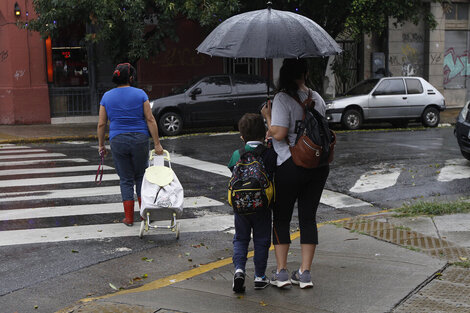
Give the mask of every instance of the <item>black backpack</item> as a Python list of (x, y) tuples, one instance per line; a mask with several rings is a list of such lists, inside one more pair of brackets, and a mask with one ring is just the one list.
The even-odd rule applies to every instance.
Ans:
[(268, 176), (261, 154), (267, 149), (262, 145), (260, 145), (251, 151), (247, 151), (243, 148), (239, 150), (240, 155), (240, 159), (236, 164), (232, 172), (232, 176), (229, 182), (228, 191), (228, 201), (235, 213), (242, 215), (252, 214), (268, 208), (274, 195), (274, 187)]
[(291, 147), (291, 151), (294, 162), (295, 163), (300, 166), (311, 168), (324, 166), (332, 162), (334, 154), (334, 146), (336, 143), (336, 136), (334, 132), (330, 130), (327, 119), (311, 106), (306, 105), (311, 98), (310, 97), (302, 103), (299, 99), (295, 99), (302, 107), (304, 111), (304, 119), (296, 122), (295, 131), (297, 135), (294, 147)]

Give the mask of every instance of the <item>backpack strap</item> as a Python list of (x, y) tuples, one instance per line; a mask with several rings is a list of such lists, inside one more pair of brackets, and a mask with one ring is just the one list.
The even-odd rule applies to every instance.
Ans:
[(263, 144), (259, 144), (255, 149), (248, 151), (246, 151), (245, 147), (242, 148), (238, 150), (241, 158), (244, 154), (249, 152), (254, 154), (259, 157), (260, 156), (264, 153), (263, 152), (267, 149)]

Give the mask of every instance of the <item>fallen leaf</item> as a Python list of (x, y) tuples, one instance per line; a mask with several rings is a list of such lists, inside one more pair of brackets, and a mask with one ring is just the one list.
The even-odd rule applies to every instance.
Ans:
[(117, 291), (118, 290), (120, 290), (118, 288), (111, 283), (109, 283), (109, 286), (113, 289)]
[(184, 254), (187, 256), (189, 256), (191, 254), (188, 252)]
[(188, 258), (188, 261), (190, 262), (194, 261), (190, 258)]
[(79, 253), (79, 251), (75, 250), (71, 250), (72, 253)]
[(36, 305), (35, 304), (34, 309), (38, 309), (38, 305)]
[(258, 303), (262, 306), (267, 306), (266, 302), (265, 304), (264, 301), (261, 301)]
[(140, 277), (137, 277), (133, 278), (133, 281), (140, 281), (143, 279)]
[(148, 276), (148, 274), (143, 274), (141, 277), (144, 279), (146, 279)]
[(469, 259), (466, 257), (459, 257), (459, 259), (463, 261), (467, 261)]
[(153, 258), (149, 258), (149, 259), (144, 260), (147, 262), (152, 262), (155, 260)]
[(97, 232), (102, 232), (102, 230), (98, 230)]
[(238, 299), (242, 299), (245, 297), (242, 295), (238, 295), (237, 297)]

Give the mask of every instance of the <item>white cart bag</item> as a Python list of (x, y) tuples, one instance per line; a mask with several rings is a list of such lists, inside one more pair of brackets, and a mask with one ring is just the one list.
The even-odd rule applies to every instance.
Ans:
[[(149, 166), (146, 170), (142, 183), (141, 194), (141, 201), (140, 214), (143, 219), (141, 226), (139, 237), (143, 237), (143, 230), (148, 231), (149, 228), (162, 228), (169, 229), (176, 232), (177, 239), (179, 236), (179, 223), (176, 222), (176, 216), (181, 215), (183, 210), (184, 194), (183, 188), (171, 167), (170, 157), (169, 152), (165, 150), (163, 155), (156, 155), (154, 150), (150, 151)], [(173, 212), (170, 226), (159, 226), (151, 224), (151, 216), (157, 213), (160, 209), (169, 209)], [(167, 160), (168, 166), (164, 165)]]

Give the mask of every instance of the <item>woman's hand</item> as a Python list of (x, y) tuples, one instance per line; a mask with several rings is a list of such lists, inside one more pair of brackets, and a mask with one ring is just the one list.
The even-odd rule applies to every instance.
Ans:
[(105, 157), (107, 154), (108, 153), (107, 150), (105, 146), (99, 146), (98, 151), (99, 149), (99, 155)]
[(272, 105), (271, 100), (268, 100), (266, 104), (265, 104), (261, 110), (261, 113), (263, 117), (267, 120), (270, 120), (271, 118)]
[(159, 142), (158, 143), (154, 143), (154, 149), (156, 154), (158, 155), (162, 155), (163, 153), (163, 148)]

